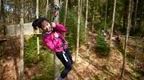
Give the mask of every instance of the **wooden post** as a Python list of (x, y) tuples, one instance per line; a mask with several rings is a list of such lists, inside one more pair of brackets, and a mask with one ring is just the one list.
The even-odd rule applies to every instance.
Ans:
[[(39, 34), (39, 30), (38, 28), (36, 34), (37, 32), (37, 54), (41, 53), (40, 52), (40, 46), (38, 34)], [(39, 0), (36, 0), (36, 18), (39, 18)]]
[(23, 33), (24, 25), (24, 20), (23, 15), (24, 17), (23, 11), (24, 13), (23, 7), (24, 9), (23, 0), (21, 0), (20, 3), (21, 3), (21, 7), (20, 12), (21, 10), (20, 15), (20, 45), (21, 43), (20, 48), (20, 60), (18, 65), (19, 69), (18, 68), (19, 72), (18, 70), (19, 74), (19, 78), (20, 80), (24, 80), (24, 58), (23, 60), (24, 54), (24, 31)]

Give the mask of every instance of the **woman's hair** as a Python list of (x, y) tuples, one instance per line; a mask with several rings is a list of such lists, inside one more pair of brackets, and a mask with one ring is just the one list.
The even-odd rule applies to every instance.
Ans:
[(33, 21), (32, 24), (33, 28), (36, 30), (38, 29), (36, 28), (41, 28), (42, 26), (41, 22), (42, 23), (44, 21), (50, 22), (45, 18), (41, 17), (42, 18), (39, 18)]

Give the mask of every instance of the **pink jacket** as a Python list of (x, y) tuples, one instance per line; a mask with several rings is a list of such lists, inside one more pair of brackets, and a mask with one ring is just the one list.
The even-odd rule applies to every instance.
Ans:
[(51, 50), (55, 52), (60, 52), (67, 48), (68, 46), (65, 40), (63, 33), (66, 32), (67, 32), (67, 30), (64, 25), (57, 23), (55, 28), (54, 28), (52, 32), (50, 32), (44, 33), (42, 40), (43, 39), (44, 46), (45, 45)]

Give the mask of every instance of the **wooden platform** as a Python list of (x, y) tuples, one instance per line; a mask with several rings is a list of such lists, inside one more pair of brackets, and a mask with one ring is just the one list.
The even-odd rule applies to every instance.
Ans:
[(2, 43), (8, 40), (4, 38), (5, 39), (0, 39), (0, 43)]

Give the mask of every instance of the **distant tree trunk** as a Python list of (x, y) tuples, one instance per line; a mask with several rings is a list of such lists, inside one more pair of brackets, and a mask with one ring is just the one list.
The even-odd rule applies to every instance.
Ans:
[(80, 0), (80, 13), (81, 15), (79, 16), (82, 16), (83, 8), (83, 2), (86, 0)]
[[(127, 27), (127, 23), (128, 19), (127, 21), (128, 12), (127, 14), (128, 10), (128, 5), (129, 1), (127, 0), (124, 2), (124, 4), (123, 17), (123, 24), (122, 22), (123, 26), (123, 30), (124, 29)], [(124, 44), (122, 44), (122, 49), (124, 49)], [(126, 34), (126, 33), (125, 32), (125, 34)]]
[(80, 28), (80, 24), (81, 12), (81, 0), (78, 0), (78, 18), (77, 31), (77, 37), (76, 50), (75, 61), (77, 61), (77, 59), (79, 52), (79, 42), (80, 38), (79, 40), (80, 36), (79, 38)]
[(114, 2), (113, 12), (112, 23), (111, 28), (110, 41), (110, 47), (112, 47), (112, 42), (113, 30), (115, 22), (115, 16), (116, 8), (116, 4), (117, 0), (114, 0)]
[(86, 10), (85, 23), (85, 42), (87, 39), (87, 33), (88, 29), (87, 31), (88, 20), (87, 22), (88, 18), (88, 10), (89, 6), (88, 3), (89, 5), (89, 0), (86, 0)]
[(127, 45), (128, 40), (129, 36), (130, 29), (131, 25), (131, 20), (132, 6), (132, 0), (129, 0), (129, 4), (128, 15), (128, 22), (126, 34), (125, 38), (124, 51), (123, 58), (122, 71), (120, 76), (120, 80), (123, 80), (124, 75), (125, 71), (125, 65), (126, 59)]
[[(36, 18), (39, 18), (39, 0), (36, 0)], [(39, 37), (37, 36), (37, 54), (41, 53), (40, 52), (40, 48)], [(39, 28), (37, 31), (37, 35), (39, 34)]]
[(0, 13), (1, 15), (0, 17), (3, 21), (4, 9), (4, 0), (0, 0)]
[(136, 0), (136, 5), (135, 3), (136, 7), (135, 5), (134, 17), (134, 33), (136, 31), (137, 23), (137, 12), (138, 4), (138, 0)]
[(87, 0), (82, 0), (82, 7), (81, 5), (82, 9), (82, 12), (80, 13), (85, 13), (87, 4)]
[(6, 27), (5, 23), (6, 23), (5, 17), (6, 17), (4, 9), (4, 0), (2, 0), (0, 1), (1, 5), (0, 7), (1, 9), (0, 16), (1, 14), (0, 18), (2, 21), (3, 33), (4, 37), (6, 34)]
[(48, 13), (49, 7), (49, 0), (46, 0), (46, 5), (45, 16), (48, 17)]
[(66, 24), (67, 14), (68, 2), (68, 0), (65, 0), (65, 11), (64, 20), (64, 24)]
[(20, 80), (24, 80), (24, 34), (23, 30), (24, 26), (24, 8), (23, 10), (24, 6), (23, 5), (24, 1), (22, 0), (20, 1), (21, 5), (20, 16), (20, 57), (19, 55), (20, 58), (18, 66), (19, 70), (18, 68), (19, 72), (19, 78)]
[[(138, 27), (137, 24), (137, 12), (138, 4), (138, 0), (136, 0), (136, 2), (135, 6), (136, 4), (135, 8), (134, 21), (134, 33), (136, 31), (135, 28)], [(136, 67), (136, 64), (137, 54), (135, 54), (134, 59), (134, 67)], [(138, 44), (138, 39), (136, 39), (135, 41), (136, 43), (136, 47)], [(136, 51), (138, 51), (138, 47), (137, 46)]]
[(95, 18), (94, 17), (94, 13), (92, 16), (92, 29), (91, 27), (92, 30), (90, 31), (94, 32), (94, 22)]
[[(2, 9), (2, 0), (0, 0), (0, 15), (3, 15), (2, 14), (2, 11), (1, 13)], [(0, 20), (1, 20), (1, 18), (2, 16), (0, 16)]]
[(106, 4), (105, 11), (105, 23), (104, 30), (106, 30), (107, 26), (107, 10), (108, 4), (108, 0), (106, 0)]

